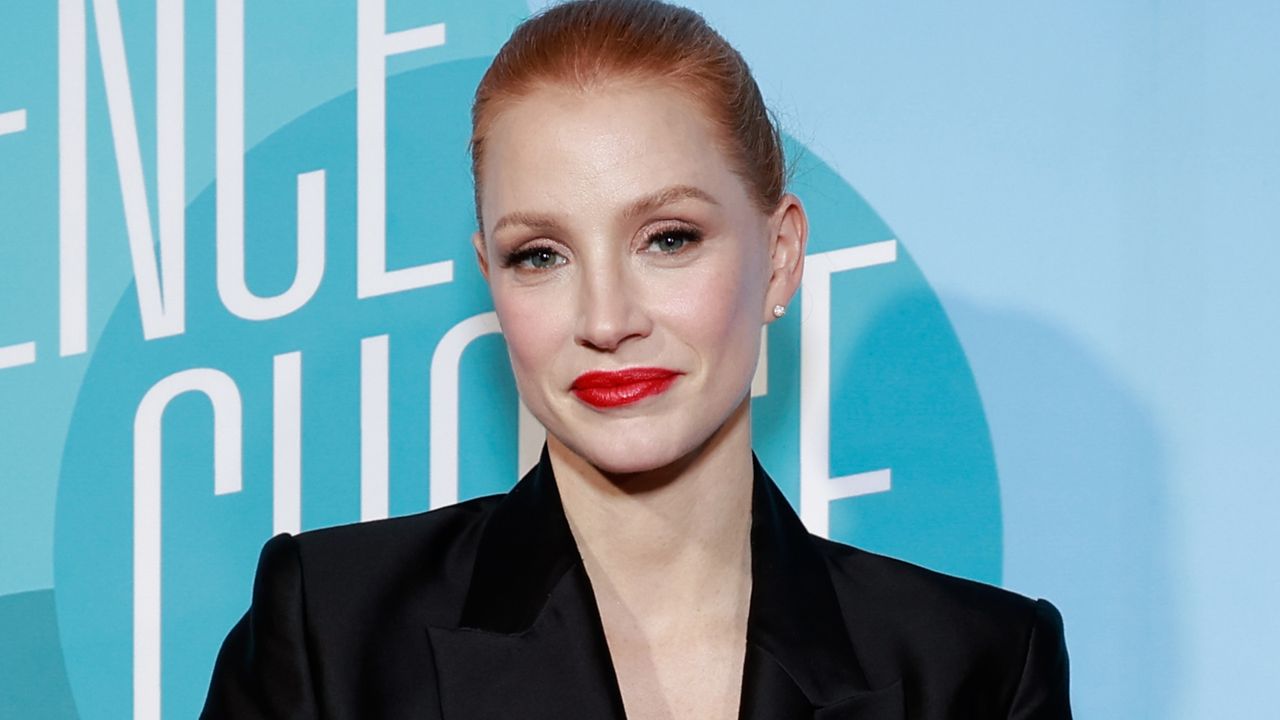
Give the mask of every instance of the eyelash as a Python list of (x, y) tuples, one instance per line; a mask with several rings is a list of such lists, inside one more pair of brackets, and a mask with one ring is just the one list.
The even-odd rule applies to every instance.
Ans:
[[(515, 267), (526, 270), (535, 271), (547, 270), (564, 263), (558, 262), (551, 266), (540, 268), (525, 265), (530, 261), (545, 253), (562, 258), (564, 257), (558, 250), (546, 245), (533, 245), (514, 250), (503, 258), (502, 266), (506, 268)], [(645, 248), (651, 247), (654, 243), (666, 238), (676, 238), (682, 240), (683, 244), (677, 249), (671, 251), (659, 250), (659, 254), (675, 256), (686, 251), (689, 245), (699, 242), (702, 238), (701, 232), (693, 228), (682, 227), (658, 229), (649, 235), (645, 242)]]
[(662, 254), (674, 255), (685, 251), (688, 246), (698, 242), (702, 239), (701, 233), (696, 229), (689, 227), (674, 227), (659, 230), (651, 234), (646, 240), (645, 247), (649, 247), (659, 240), (666, 238), (677, 238), (683, 240), (684, 244), (680, 248), (670, 252), (663, 250)]
[(524, 265), (529, 261), (543, 253), (563, 257), (560, 253), (551, 247), (539, 245), (536, 245), (516, 250), (506, 255), (503, 260), (502, 267), (506, 268), (517, 267), (520, 269), (537, 270), (541, 270), (544, 268), (528, 267), (518, 267)]

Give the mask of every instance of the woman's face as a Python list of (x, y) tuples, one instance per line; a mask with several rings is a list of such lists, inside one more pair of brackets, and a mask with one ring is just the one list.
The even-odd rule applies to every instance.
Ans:
[[(779, 212), (766, 216), (754, 206), (745, 184), (732, 170), (700, 108), (679, 91), (655, 85), (620, 83), (585, 92), (556, 87), (542, 88), (501, 109), (491, 125), (480, 170), (483, 235), (475, 235), (477, 254), (489, 284), (523, 402), (557, 440), (599, 469), (616, 474), (664, 467), (697, 449), (746, 401), (759, 350), (760, 330), (775, 303), (787, 303), (798, 281), (804, 238), (803, 211), (790, 195)], [(798, 234), (798, 248), (785, 237)]]

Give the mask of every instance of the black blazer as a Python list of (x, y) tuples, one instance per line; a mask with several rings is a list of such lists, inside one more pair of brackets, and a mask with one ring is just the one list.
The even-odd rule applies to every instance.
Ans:
[[(263, 547), (249, 611), (231, 631), (218, 655), (202, 719), (277, 718), (468, 720), (494, 718), (621, 720), (625, 712), (590, 583), (564, 514), (545, 447), (539, 464), (509, 492), (407, 517), (274, 537)], [(959, 718), (1070, 719), (1067, 657), (1060, 615), (1051, 605), (811, 536), (757, 460), (754, 473), (751, 543), (753, 580), (742, 685), (740, 719), (886, 720)]]

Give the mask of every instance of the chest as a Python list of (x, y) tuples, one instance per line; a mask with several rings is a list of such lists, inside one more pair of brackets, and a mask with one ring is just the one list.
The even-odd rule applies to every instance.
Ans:
[(742, 685), (746, 624), (744, 616), (715, 623), (699, 623), (695, 620), (682, 628), (644, 630), (631, 623), (605, 619), (603, 625), (612, 662), (628, 720), (735, 720), (738, 716)]

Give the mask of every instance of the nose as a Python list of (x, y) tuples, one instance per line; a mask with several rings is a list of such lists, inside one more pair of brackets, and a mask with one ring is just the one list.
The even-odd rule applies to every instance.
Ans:
[(651, 330), (651, 319), (640, 297), (637, 279), (629, 276), (625, 268), (617, 264), (593, 267), (580, 275), (578, 293), (578, 315), (575, 338), (578, 345), (606, 352), (614, 352), (629, 339), (647, 336)]

